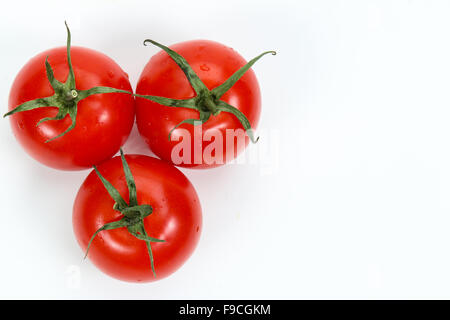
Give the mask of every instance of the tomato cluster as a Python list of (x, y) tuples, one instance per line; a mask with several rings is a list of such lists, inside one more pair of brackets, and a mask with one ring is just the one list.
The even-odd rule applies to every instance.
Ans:
[[(94, 167), (80, 188), (73, 207), (73, 225), (76, 238), (89, 259), (106, 274), (121, 280), (136, 282), (148, 282), (168, 276), (182, 265), (192, 253), (200, 237), (202, 222), (200, 202), (192, 184), (174, 165), (193, 168), (209, 168), (221, 165), (235, 158), (250, 142), (257, 142), (253, 129), (257, 126), (261, 110), (260, 89), (255, 75), (250, 68), (261, 57), (274, 51), (264, 52), (247, 63), (236, 51), (217, 42), (202, 40), (184, 42), (168, 47), (149, 39), (143, 42), (163, 49), (151, 58), (143, 70), (134, 93), (126, 73), (110, 57), (91, 49), (71, 46), (71, 34), (67, 25), (67, 46), (42, 52), (30, 60), (17, 74), (10, 92), (8, 113), (13, 133), (28, 154), (43, 164), (60, 170), (80, 170)], [(135, 118), (140, 134), (159, 159), (141, 155), (124, 155), (121, 148), (130, 134)], [(120, 157), (113, 156), (120, 150)]]

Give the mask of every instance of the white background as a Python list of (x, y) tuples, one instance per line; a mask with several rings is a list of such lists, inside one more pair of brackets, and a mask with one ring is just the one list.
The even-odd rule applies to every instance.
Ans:
[[(29, 58), (46, 49), (66, 44), (65, 18), (72, 29), (73, 44), (89, 47), (106, 53), (127, 71), (134, 87), (144, 65), (157, 49), (141, 45), (144, 38), (151, 38), (166, 44), (200, 38), (215, 40), (231, 46), (249, 60), (264, 50), (278, 50), (278, 56), (266, 56), (254, 66), (262, 90), (263, 108), (258, 145), (250, 145), (245, 157), (256, 154), (257, 162), (232, 165), (205, 171), (183, 170), (196, 187), (203, 207), (204, 229), (197, 250), (184, 266), (169, 278), (151, 284), (129, 284), (107, 277), (86, 260), (73, 235), (71, 222), (72, 206), (78, 188), (89, 171), (63, 172), (44, 167), (25, 154), (12, 135), (8, 120), (0, 121), (1, 138), (0, 241), (0, 298), (143, 298), (147, 299), (338, 298), (450, 298), (450, 93), (450, 1), (261, 1), (96, 1), (10, 1), (4, 4), (0, 13), (0, 41), (1, 55), (0, 100), (6, 113), (9, 88), (16, 74)], [(125, 152), (150, 154), (135, 129), (124, 147)]]

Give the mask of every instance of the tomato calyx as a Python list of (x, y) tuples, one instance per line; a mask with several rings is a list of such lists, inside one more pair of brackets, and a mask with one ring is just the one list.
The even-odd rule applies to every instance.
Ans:
[(114, 88), (101, 86), (91, 88), (87, 90), (77, 90), (70, 52), (71, 44), (71, 34), (67, 23), (65, 22), (67, 33), (67, 58), (69, 70), (69, 75), (64, 83), (57, 80), (55, 77), (47, 56), (45, 61), (45, 65), (47, 77), (54, 91), (53, 95), (48, 97), (40, 98), (34, 100), (26, 101), (4, 115), (4, 117), (17, 113), (43, 107), (54, 107), (58, 108), (58, 114), (54, 117), (47, 117), (40, 120), (36, 125), (37, 126), (44, 122), (51, 120), (63, 120), (68, 114), (71, 119), (71, 124), (65, 131), (46, 141), (46, 143), (63, 136), (74, 128), (76, 124), (76, 119), (78, 102), (94, 94), (113, 93), (119, 93), (134, 94), (128, 91)]
[(151, 247), (151, 242), (165, 242), (165, 240), (158, 239), (148, 236), (147, 232), (144, 226), (144, 218), (152, 214), (153, 210), (152, 206), (148, 204), (143, 204), (139, 205), (137, 201), (137, 196), (136, 187), (133, 176), (123, 153), (122, 149), (120, 149), (120, 153), (125, 176), (129, 193), (129, 203), (126, 202), (117, 190), (112, 185), (109, 181), (104, 178), (98, 170), (96, 166), (94, 166), (94, 170), (102, 182), (109, 195), (114, 199), (115, 203), (113, 209), (120, 212), (123, 216), (120, 220), (115, 221), (105, 224), (96, 231), (91, 238), (88, 244), (84, 258), (87, 257), (90, 247), (97, 234), (102, 231), (120, 228), (127, 228), (128, 232), (139, 240), (145, 241), (147, 248), (151, 264), (151, 268), (154, 276), (156, 277), (153, 254)]
[(228, 112), (235, 116), (241, 123), (251, 141), (255, 144), (260, 137), (255, 138), (254, 132), (248, 119), (240, 110), (232, 106), (220, 99), (260, 58), (269, 53), (276, 55), (276, 51), (266, 51), (251, 60), (232, 75), (223, 83), (217, 87), (211, 90), (208, 89), (185, 59), (181, 55), (169, 48), (151, 39), (145, 39), (144, 44), (150, 43), (164, 50), (177, 64), (182, 70), (192, 87), (196, 93), (196, 97), (189, 99), (172, 99), (163, 97), (147, 95), (133, 94), (137, 97), (147, 99), (165, 106), (187, 108), (199, 111), (199, 119), (186, 119), (177, 124), (169, 133), (168, 137), (170, 142), (172, 132), (181, 125), (185, 123), (195, 125), (200, 125), (206, 122), (212, 115), (216, 116), (223, 112)]

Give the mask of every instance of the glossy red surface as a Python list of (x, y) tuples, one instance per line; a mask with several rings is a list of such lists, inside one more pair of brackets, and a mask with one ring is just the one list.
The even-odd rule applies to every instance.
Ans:
[[(158, 159), (140, 155), (127, 155), (126, 159), (134, 177), (137, 189), (137, 199), (139, 204), (150, 204), (153, 208), (153, 213), (144, 219), (144, 224), (149, 236), (167, 241), (163, 243), (151, 243), (154, 259), (154, 264), (157, 277), (153, 277), (150, 261), (145, 242), (129, 234), (126, 228), (103, 231), (99, 233), (92, 243), (88, 257), (100, 270), (113, 277), (121, 280), (135, 282), (145, 282), (152, 281), (166, 277), (178, 269), (188, 258), (192, 253), (196, 246), (200, 236), (202, 225), (202, 219), (200, 203), (194, 188), (187, 178), (176, 168)], [(120, 219), (122, 215), (117, 211), (113, 210), (114, 200), (110, 197), (97, 175), (93, 170), (82, 184), (75, 201), (73, 212), (73, 223), (75, 235), (84, 252), (90, 239), (97, 229), (107, 223)], [(120, 157), (116, 157), (99, 166), (98, 170), (120, 193), (124, 199), (128, 201), (128, 191)]]
[[(176, 108), (164, 106), (141, 98), (136, 98), (136, 119), (139, 131), (152, 151), (161, 158), (170, 162), (174, 162), (171, 155), (173, 147), (180, 142), (175, 140), (180, 136), (180, 130), (173, 131), (172, 141), (168, 141), (168, 135), (171, 129), (183, 120), (191, 118), (198, 119), (199, 115), (198, 111), (184, 108)], [(182, 55), (210, 90), (220, 85), (247, 62), (233, 49), (216, 42), (204, 40), (194, 40), (173, 45), (170, 48)], [(136, 90), (137, 94), (160, 96), (177, 99), (185, 99), (194, 97), (195, 93), (182, 71), (177, 65), (165, 52), (161, 51), (152, 57), (145, 67), (138, 82)], [(260, 89), (254, 72), (250, 69), (221, 99), (242, 111), (250, 122), (251, 126), (255, 129), (258, 123), (261, 109)], [(231, 148), (226, 146), (226, 129), (242, 129), (241, 123), (231, 114), (223, 112), (216, 116), (212, 116), (202, 127), (203, 141), (207, 135), (212, 136), (214, 131), (221, 133), (222, 137), (223, 163), (227, 159), (232, 159), (241, 153), (250, 140), (245, 136), (245, 143), (241, 145), (234, 144)], [(180, 166), (195, 168), (204, 168), (215, 167), (221, 164), (206, 162), (203, 156), (205, 149), (211, 142), (205, 140), (199, 148), (194, 148), (194, 139), (191, 139), (191, 161)], [(189, 124), (183, 124), (179, 128), (188, 130), (191, 137), (194, 137), (194, 127)]]

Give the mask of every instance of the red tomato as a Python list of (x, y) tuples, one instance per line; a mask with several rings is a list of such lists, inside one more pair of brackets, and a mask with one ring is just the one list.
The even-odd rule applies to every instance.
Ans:
[[(171, 154), (174, 147), (179, 143), (175, 138), (181, 134), (179, 129), (173, 130), (172, 141), (167, 140), (169, 133), (177, 124), (186, 119), (199, 119), (199, 112), (193, 109), (169, 107), (141, 98), (136, 98), (136, 119), (139, 131), (152, 151), (162, 159), (184, 167), (199, 168), (216, 167), (237, 156), (249, 142), (249, 138), (243, 133), (245, 142), (241, 144), (235, 143), (226, 145), (226, 129), (243, 130), (242, 124), (233, 114), (222, 112), (216, 116), (212, 115), (202, 126), (202, 147), (194, 147), (194, 143), (199, 143), (194, 138), (194, 126), (190, 124), (183, 124), (179, 127), (189, 131), (191, 139), (191, 154), (189, 163), (178, 163), (173, 159)], [(247, 62), (238, 53), (231, 48), (216, 42), (203, 40), (196, 40), (179, 43), (169, 47), (185, 59), (209, 90), (219, 86)], [(136, 90), (136, 94), (159, 96), (175, 99), (183, 99), (194, 98), (196, 94), (182, 70), (165, 52), (161, 51), (152, 57), (145, 67), (140, 77)], [(224, 101), (241, 111), (248, 119), (252, 128), (256, 128), (259, 119), (261, 108), (260, 88), (253, 70), (248, 70), (220, 99)], [(205, 140), (205, 134), (210, 136), (214, 132), (219, 132), (223, 138), (220, 144), (222, 161), (212, 163), (204, 157), (206, 148), (214, 138)]]
[[(160, 243), (152, 242), (151, 246), (153, 254), (156, 277), (152, 273), (151, 265), (145, 242), (136, 238), (129, 233), (125, 227), (112, 230), (103, 230), (94, 238), (88, 253), (88, 258), (103, 272), (117, 279), (133, 282), (145, 282), (152, 281), (166, 277), (178, 269), (188, 258), (192, 253), (199, 239), (202, 225), (201, 208), (195, 189), (186, 177), (176, 168), (158, 159), (140, 155), (127, 155), (126, 158), (136, 185), (138, 204), (150, 204), (154, 211), (148, 216), (144, 218), (144, 226), (149, 236), (166, 241)], [(96, 173), (92, 171), (82, 185), (75, 200), (73, 214), (73, 223), (75, 235), (82, 249), (86, 251), (89, 241), (95, 232), (106, 223), (120, 220), (124, 216), (119, 212), (113, 209), (114, 201), (110, 196)], [(119, 192), (125, 201), (129, 202), (129, 196), (123, 168), (120, 157), (116, 157), (98, 166), (98, 170)]]
[[(46, 143), (50, 139), (65, 131), (72, 124), (69, 115), (63, 119), (44, 122), (36, 126), (41, 118), (57, 116), (58, 109), (53, 107), (46, 107), (15, 113), (10, 116), (10, 122), (15, 136), (30, 156), (49, 167), (65, 170), (78, 170), (88, 168), (113, 156), (125, 142), (130, 132), (134, 122), (134, 99), (130, 94), (116, 93), (92, 95), (78, 102), (78, 112), (76, 118), (76, 126), (63, 136)], [(50, 96), (55, 93), (46, 75), (45, 60), (47, 56), (57, 80), (64, 82), (69, 75), (66, 48), (60, 47), (43, 52), (34, 57), (21, 69), (12, 86), (9, 98), (9, 111), (27, 101)], [(85, 90), (98, 86), (107, 86), (132, 92), (128, 76), (112, 59), (101, 53), (90, 49), (79, 47), (71, 47), (71, 54), (77, 90)]]

